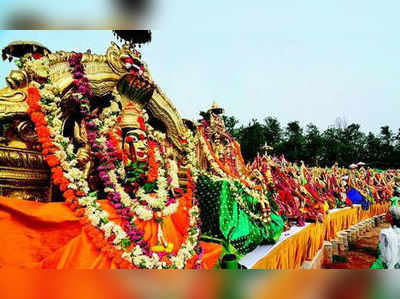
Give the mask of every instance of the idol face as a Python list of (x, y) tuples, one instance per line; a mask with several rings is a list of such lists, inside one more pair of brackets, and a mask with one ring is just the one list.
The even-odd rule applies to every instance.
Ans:
[(130, 128), (126, 133), (124, 140), (124, 151), (133, 162), (139, 161), (140, 162), (144, 162), (148, 160), (148, 147), (147, 136), (146, 132), (139, 128)]

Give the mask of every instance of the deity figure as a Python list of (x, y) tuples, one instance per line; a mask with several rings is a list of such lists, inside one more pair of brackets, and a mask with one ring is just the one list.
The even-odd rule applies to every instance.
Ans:
[[(222, 240), (231, 251), (239, 256), (248, 253), (260, 244), (273, 243), (277, 241), (283, 229), (283, 222), (277, 211), (277, 207), (272, 190), (266, 186), (258, 173), (252, 173), (248, 170), (242, 157), (239, 144), (226, 130), (222, 115), (223, 109), (214, 104), (206, 113), (202, 113), (203, 118), (197, 126), (197, 158), (201, 169), (199, 178), (197, 182), (197, 195), (200, 203), (203, 234), (207, 237)], [(240, 223), (247, 223), (247, 229), (242, 231)]]
[(148, 157), (148, 144), (147, 140), (148, 138), (145, 125), (145, 119), (141, 116), (142, 112), (138, 106), (135, 107), (133, 104), (129, 103), (122, 112), (121, 117), (121, 121), (118, 126), (122, 129), (122, 147), (126, 154), (129, 158), (131, 162), (142, 162), (147, 161)]

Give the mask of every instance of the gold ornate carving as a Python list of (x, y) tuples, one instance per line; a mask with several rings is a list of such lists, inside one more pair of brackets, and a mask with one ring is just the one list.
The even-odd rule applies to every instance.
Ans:
[(184, 138), (187, 129), (184, 124), (182, 119), (175, 107), (165, 94), (158, 88), (154, 92), (151, 99), (146, 106), (154, 117), (162, 121), (165, 125), (167, 129), (167, 135), (173, 143), (179, 150), (183, 151), (183, 146), (181, 142)]
[(126, 70), (122, 60), (121, 61), (121, 57), (127, 52), (123, 50), (125, 49), (121, 49), (118, 45), (111, 41), (111, 45), (108, 49), (106, 55), (107, 60), (110, 66), (114, 72), (118, 74), (122, 74), (127, 73), (127, 70)]
[(25, 101), (26, 95), (23, 90), (14, 90), (9, 87), (0, 90), (0, 118), (7, 116), (10, 116), (18, 114), (25, 114), (28, 108), (28, 106)]
[(51, 201), (51, 194), (50, 173), (46, 163), (40, 153), (31, 151), (0, 146), (0, 194), (5, 196), (16, 197), (28, 200), (45, 201)]
[(0, 167), (11, 167), (42, 170), (48, 171), (47, 163), (40, 152), (30, 151), (31, 150), (17, 149), (0, 146)]
[[(84, 53), (82, 58), (82, 62), (85, 68), (85, 73), (87, 77), (95, 95), (101, 97), (109, 93), (113, 90), (120, 78), (119, 74), (116, 74), (109, 65), (105, 56)], [(49, 55), (49, 63), (50, 71), (49, 78), (62, 94), (64, 92), (64, 99), (70, 96), (66, 89), (70, 86), (73, 81), (72, 73), (68, 61), (72, 57), (73, 53), (68, 53), (61, 51)]]
[(6, 77), (6, 81), (11, 88), (15, 90), (18, 89), (27, 87), (28, 83), (28, 77), (26, 73), (22, 71), (18, 70), (12, 70), (9, 75), (10, 76)]

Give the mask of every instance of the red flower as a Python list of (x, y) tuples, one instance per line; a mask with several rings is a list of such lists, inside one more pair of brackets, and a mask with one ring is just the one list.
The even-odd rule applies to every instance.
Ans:
[(43, 57), (44, 56), (40, 53), (36, 52), (37, 53), (33, 53), (32, 56), (35, 60), (37, 60)]
[(132, 143), (133, 142), (133, 138), (131, 136), (127, 136), (125, 139), (126, 142), (128, 143)]
[(132, 58), (130, 57), (129, 57), (125, 59), (125, 63), (128, 63), (133, 64), (134, 62)]

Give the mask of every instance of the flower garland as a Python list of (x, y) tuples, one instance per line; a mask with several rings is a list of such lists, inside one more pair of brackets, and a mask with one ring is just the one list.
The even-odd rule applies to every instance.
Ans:
[[(239, 205), (250, 217), (254, 219), (264, 223), (269, 223), (271, 220), (270, 215), (266, 212), (263, 213), (262, 216), (256, 214), (249, 210), (246, 205), (242, 198), (238, 189), (234, 182), (230, 181), (228, 181), (229, 186), (232, 193), (236, 201)], [(268, 199), (264, 202), (269, 206)]]
[[(108, 192), (114, 192), (118, 194), (118, 196), (114, 195), (114, 205), (117, 205), (117, 208), (127, 209), (137, 215), (139, 219), (146, 221), (164, 216), (172, 215), (178, 210), (179, 203), (176, 199), (168, 197), (168, 183), (166, 177), (166, 171), (162, 166), (162, 158), (156, 146), (156, 142), (152, 140), (149, 144), (149, 158), (150, 170), (147, 176), (147, 183), (154, 183), (158, 192), (151, 194), (146, 191), (144, 187), (140, 187), (132, 199), (131, 197), (120, 184), (118, 180), (124, 177), (119, 175), (119, 174), (123, 173), (123, 163), (114, 163), (112, 169), (108, 170), (107, 178), (110, 178), (111, 184), (105, 191)], [(116, 152), (116, 150), (112, 144), (107, 143), (107, 152)], [(142, 204), (146, 202), (146, 206)]]
[[(57, 118), (58, 106), (61, 100), (51, 84), (38, 84), (34, 82), (34, 87), (29, 87), (27, 101), (31, 117), (35, 124), (37, 133), (43, 149), (43, 153), (47, 162), (51, 168), (52, 176), (54, 183), (59, 186), (61, 190), (65, 190), (63, 194), (66, 203), (77, 215), (83, 218), (84, 229), (92, 240), (94, 245), (102, 251), (118, 265), (123, 268), (131, 268), (135, 266), (142, 268), (184, 268), (187, 261), (195, 256), (200, 232), (197, 222), (199, 212), (197, 205), (193, 205), (189, 212), (190, 226), (186, 240), (176, 254), (168, 259), (161, 259), (159, 255), (155, 253), (146, 254), (140, 246), (132, 244), (123, 228), (108, 219), (107, 213), (103, 211), (97, 201), (97, 192), (91, 192), (81, 170), (77, 166), (76, 157), (73, 152), (73, 145), (68, 138), (62, 137), (62, 122)], [(88, 138), (92, 141), (92, 150), (97, 158), (104, 158), (98, 153), (106, 149), (102, 145), (106, 135), (105, 131), (111, 129), (113, 121), (109, 121), (106, 127), (106, 122), (101, 120), (107, 119), (116, 120), (119, 107), (115, 100), (108, 108), (104, 109), (101, 115), (95, 119), (93, 114), (93, 123), (88, 122), (87, 127), (95, 127), (96, 121), (100, 132), (99, 136), (88, 134)], [(82, 101), (81, 107), (90, 104), (83, 95), (91, 95), (91, 90), (84, 84), (88, 80), (78, 73), (84, 68), (80, 64), (81, 54), (77, 54), (70, 63), (74, 67), (75, 79), (82, 82), (75, 82), (81, 95), (78, 99)], [(118, 97), (118, 93), (114, 91), (114, 99)], [(89, 110), (82, 109), (83, 114)]]
[[(62, 124), (55, 116), (57, 104), (62, 100), (59, 97), (53, 96), (53, 100), (44, 98), (41, 96), (47, 93), (52, 94), (52, 86), (47, 84), (42, 86), (33, 82), (34, 87), (28, 88), (28, 95), (26, 101), (29, 106), (28, 111), (33, 122), (34, 122), (37, 134), (42, 147), (42, 152), (51, 170), (51, 174), (54, 184), (58, 186), (63, 193), (65, 200), (65, 204), (71, 208), (75, 215), (82, 218), (83, 229), (87, 234), (96, 248), (100, 249), (118, 266), (122, 268), (130, 268), (131, 264), (128, 262), (124, 263), (120, 257), (123, 251), (116, 247), (107, 245), (105, 238), (98, 227), (101, 222), (107, 224), (111, 231), (114, 227), (112, 222), (108, 221), (106, 212), (101, 210), (94, 194), (88, 195), (89, 189), (87, 182), (83, 179), (83, 174), (77, 166), (76, 157), (73, 156), (73, 145), (69, 143), (68, 139), (57, 133), (62, 131)], [(114, 230), (123, 236), (124, 232)], [(42, 111), (46, 111), (47, 117)], [(38, 88), (41, 87), (41, 94)], [(64, 171), (68, 169), (71, 171)]]

